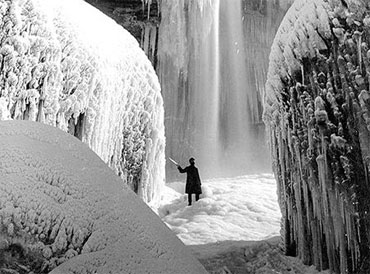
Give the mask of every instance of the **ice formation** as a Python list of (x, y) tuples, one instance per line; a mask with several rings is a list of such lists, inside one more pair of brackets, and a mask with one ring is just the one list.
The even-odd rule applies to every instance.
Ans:
[[(165, 151), (169, 156), (185, 162), (191, 156), (195, 157), (201, 169), (201, 175), (206, 178), (228, 176), (270, 169), (268, 153), (265, 144), (262, 122), (261, 94), (264, 90), (265, 74), (268, 64), (268, 54), (274, 35), (285, 12), (282, 7), (286, 8), (291, 1), (285, 0), (275, 4), (270, 1), (242, 1), (238, 0), (226, 1), (211, 0), (189, 1), (181, 0), (177, 1), (163, 0), (161, 4), (161, 20), (158, 44), (158, 71), (165, 103), (165, 121), (167, 142)], [(170, 166), (166, 171), (175, 170)], [(168, 173), (169, 177), (174, 177)]]
[(58, 273), (166, 273), (171, 274), (175, 273), (194, 274), (207, 273), (198, 261), (192, 257), (180, 240), (162, 223), (157, 215), (126, 186), (122, 187), (121, 180), (106, 165), (101, 159), (84, 144), (68, 134), (54, 127), (30, 121), (0, 121), (0, 243), (5, 241), (9, 244), (16, 242), (22, 243), (30, 250), (42, 252), (47, 271), (53, 274)]
[(142, 49), (143, 49), (145, 53), (154, 65), (156, 62), (157, 47), (158, 31), (158, 25), (155, 23), (150, 22), (146, 22), (144, 26), (142, 27), (142, 31), (140, 45)]
[(282, 233), (287, 254), (300, 256), (306, 264), (314, 264), (320, 269), (330, 269), (337, 273), (369, 273), (370, 269), (368, 257), (370, 238), (368, 233), (370, 229), (368, 212), (370, 192), (369, 185), (369, 126), (370, 42), (369, 5), (368, 1), (313, 0), (297, 0), (288, 12), (279, 29), (272, 47), (264, 100), (264, 119), (269, 132), (274, 171), (278, 182), (279, 201), (283, 216), (282, 225)]
[(158, 203), (160, 187), (164, 184), (164, 141), (163, 102), (157, 77), (150, 63), (134, 38), (126, 31), (97, 10), (81, 0), (16, 0), (12, 1), (0, 1), (0, 61), (0, 119), (22, 119), (42, 122), (59, 128), (77, 137), (87, 144), (129, 185), (147, 202)]

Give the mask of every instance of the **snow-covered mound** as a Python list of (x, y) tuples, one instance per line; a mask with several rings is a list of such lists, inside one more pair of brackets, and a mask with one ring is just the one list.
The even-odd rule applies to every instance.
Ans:
[(21, 240), (31, 249), (41, 251), (50, 269), (56, 267), (51, 273), (182, 273), (206, 273), (200, 263), (191, 256), (180, 241), (140, 199), (127, 187), (122, 188), (121, 180), (85, 145), (73, 137), (55, 128), (39, 123), (24, 121), (1, 121), (0, 129), (0, 237), (10, 243)]
[(82, 0), (16, 0), (14, 1), (0, 1), (0, 86), (0, 119), (22, 119), (42, 122), (59, 128), (77, 137), (87, 144), (129, 185), (147, 202), (156, 202), (158, 190), (164, 182), (164, 141), (163, 104), (158, 79), (152, 66), (134, 38), (125, 30), (103, 14)]

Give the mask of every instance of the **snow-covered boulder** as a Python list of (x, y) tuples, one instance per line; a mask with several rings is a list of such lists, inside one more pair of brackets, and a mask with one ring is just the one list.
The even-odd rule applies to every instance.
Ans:
[(47, 266), (46, 270), (55, 269), (50, 273), (115, 273), (174, 273), (195, 274), (206, 273), (200, 263), (192, 257), (185, 247), (150, 208), (127, 187), (122, 187), (121, 181), (95, 153), (77, 139), (58, 129), (44, 124), (26, 121), (1, 121), (0, 126), (0, 239), (8, 244), (19, 242), (25, 245), (27, 249), (40, 252)]
[(152, 66), (135, 39), (124, 29), (102, 13), (82, 0), (13, 0), (0, 2), (0, 119), (22, 119), (42, 122), (59, 128), (77, 137), (87, 144), (129, 185), (147, 202), (156, 203), (159, 199), (159, 190), (164, 183), (164, 140), (163, 103), (158, 79)]

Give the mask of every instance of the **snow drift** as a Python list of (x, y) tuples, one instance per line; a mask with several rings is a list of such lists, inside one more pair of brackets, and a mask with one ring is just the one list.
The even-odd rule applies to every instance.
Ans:
[(125, 30), (93, 7), (81, 0), (15, 0), (13, 1), (0, 1), (0, 119), (21, 119), (42, 122), (59, 128), (77, 137), (87, 144), (129, 185), (147, 202), (158, 202), (160, 186), (164, 184), (164, 140), (163, 105), (158, 79), (149, 61), (135, 39)]
[(51, 273), (191, 273), (206, 273), (202, 266), (188, 252), (180, 241), (140, 199), (127, 187), (123, 187), (120, 180), (85, 144), (56, 128), (39, 123), (24, 121), (1, 121), (0, 127), (0, 237), (11, 243), (23, 240), (29, 249), (41, 251), (48, 267), (52, 269), (56, 267)]

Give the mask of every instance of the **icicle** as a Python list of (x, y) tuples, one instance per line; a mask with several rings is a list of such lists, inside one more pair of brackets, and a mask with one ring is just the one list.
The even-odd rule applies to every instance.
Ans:
[(144, 12), (146, 6), (148, 10), (147, 14), (147, 18), (149, 21), (150, 17), (150, 12), (152, 1), (153, 0), (142, 0), (142, 9)]
[(305, 85), (305, 80), (304, 67), (305, 66), (301, 65), (301, 73), (302, 81), (302, 85)]
[(152, 0), (147, 0), (148, 2), (148, 20), (150, 17), (150, 5), (152, 4)]
[(154, 60), (155, 52), (156, 48), (157, 44), (156, 46), (157, 34), (157, 26), (152, 26), (151, 34), (150, 38), (151, 44), (151, 60)]
[(147, 55), (148, 56), (149, 56), (149, 52), (150, 38), (150, 27), (149, 25), (145, 25), (144, 32), (144, 42), (143, 47), (144, 51)]
[(358, 32), (360, 31), (355, 31), (353, 35), (355, 37), (357, 44), (357, 49), (358, 63), (360, 71), (361, 74), (362, 72), (362, 33)]

